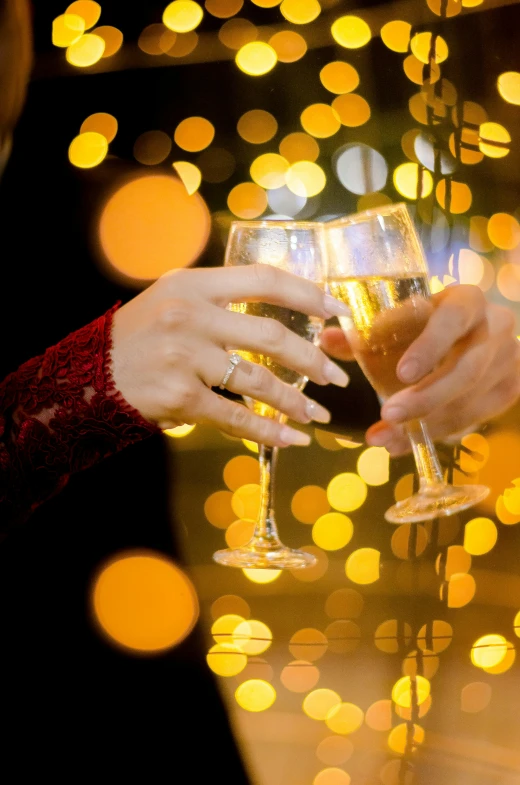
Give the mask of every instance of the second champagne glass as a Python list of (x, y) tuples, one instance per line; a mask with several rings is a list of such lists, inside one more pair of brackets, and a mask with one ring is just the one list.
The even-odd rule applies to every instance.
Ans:
[[(340, 323), (351, 345), (355, 357), (382, 402), (406, 386), (399, 380), (396, 370), (400, 358), (425, 327), (432, 310), (427, 263), (410, 215), (404, 204), (396, 204), (337, 219), (325, 225), (329, 258), (328, 265), (328, 283), (332, 294), (349, 306), (350, 316), (340, 317)], [(475, 505), (489, 494), (489, 489), (481, 485), (452, 486), (445, 482), (436, 452), (426, 426), (422, 420), (414, 420), (406, 424), (419, 476), (419, 492), (392, 506), (384, 515), (392, 523), (410, 523), (453, 514)]]
[[(316, 282), (321, 285), (325, 278), (325, 256), (323, 227), (320, 223), (270, 220), (272, 221), (232, 222), (226, 249), (225, 265), (269, 264)], [(220, 564), (242, 568), (263, 568), (296, 569), (312, 566), (316, 558), (308, 553), (285, 546), (279, 539), (274, 510), (275, 471), (278, 448), (259, 444), (261, 498), (259, 513), (252, 539), (242, 547), (217, 551), (212, 558)], [(232, 303), (229, 309), (256, 316), (275, 319), (307, 341), (318, 343), (324, 320), (276, 305), (259, 302)], [(245, 360), (263, 365), (284, 382), (302, 390), (308, 380), (297, 372), (280, 365), (267, 355), (236, 350)], [(246, 404), (257, 414), (280, 420), (285, 417), (265, 403), (245, 397)]]

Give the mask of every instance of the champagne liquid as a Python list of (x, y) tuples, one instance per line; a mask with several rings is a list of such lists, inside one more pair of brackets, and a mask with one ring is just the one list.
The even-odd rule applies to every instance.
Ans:
[[(299, 336), (310, 342), (317, 344), (322, 330), (322, 320), (287, 308), (265, 303), (250, 303), (230, 304), (229, 310), (254, 316), (274, 319)], [(296, 371), (284, 367), (267, 355), (241, 350), (237, 350), (241, 357), (249, 362), (261, 365), (267, 368), (280, 380), (300, 390), (304, 387), (307, 381), (307, 377), (301, 375)], [(257, 414), (275, 419), (281, 419), (280, 413), (267, 404), (244, 396), (245, 403)]]
[(404, 352), (423, 330), (432, 311), (428, 280), (426, 276), (372, 276), (331, 280), (329, 284), (332, 295), (349, 306), (350, 314), (338, 319), (351, 345), (355, 358), (382, 401), (407, 386), (397, 378), (396, 367)]

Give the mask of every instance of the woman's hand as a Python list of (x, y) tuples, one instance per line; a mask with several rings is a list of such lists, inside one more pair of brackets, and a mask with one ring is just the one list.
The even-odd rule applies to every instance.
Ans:
[[(309, 444), (307, 435), (282, 423), (254, 414), (243, 405), (225, 398), (210, 389), (219, 385), (229, 365), (229, 350), (244, 350), (268, 355), (278, 362), (319, 384), (347, 385), (349, 377), (318, 348), (274, 320), (225, 310), (229, 302), (260, 301), (282, 306), (324, 319), (345, 312), (345, 307), (310, 281), (267, 265), (251, 265), (240, 267), (177, 270), (166, 274), (118, 310), (114, 315), (112, 360), (114, 383), (126, 400), (148, 420), (164, 429), (185, 423), (200, 423), (213, 426), (231, 435), (270, 445)], [(232, 392), (262, 401), (299, 423), (328, 422), (330, 418), (328, 411), (293, 387), (280, 381), (266, 368), (241, 360), (225, 386)]]
[[(367, 443), (374, 446), (385, 446), (393, 456), (411, 451), (403, 424), (415, 418), (425, 419), (433, 439), (444, 440), (463, 433), (504, 412), (516, 402), (520, 394), (520, 345), (515, 336), (515, 318), (511, 309), (488, 302), (477, 286), (454, 285), (432, 296), (434, 310), (423, 332), (410, 346), (399, 361), (397, 372), (402, 382), (410, 385), (387, 400), (381, 410), (381, 420), (369, 428), (366, 434)], [(352, 360), (352, 352), (340, 328), (328, 328), (322, 335), (322, 346), (330, 355), (342, 360)]]

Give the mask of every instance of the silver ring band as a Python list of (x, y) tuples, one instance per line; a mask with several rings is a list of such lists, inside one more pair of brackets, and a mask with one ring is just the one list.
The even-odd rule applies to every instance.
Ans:
[(236, 367), (240, 363), (241, 359), (240, 354), (234, 352), (229, 355), (229, 364), (227, 369), (219, 385), (219, 389), (225, 389), (228, 382), (232, 374)]

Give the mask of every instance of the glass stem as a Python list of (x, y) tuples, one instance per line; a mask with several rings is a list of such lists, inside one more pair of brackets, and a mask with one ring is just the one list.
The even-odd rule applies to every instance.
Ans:
[(271, 547), (273, 543), (279, 544), (279, 540), (274, 511), (274, 490), (275, 472), (278, 454), (278, 447), (259, 445), (260, 480), (261, 492), (259, 513), (255, 529), (254, 538), (264, 543), (266, 547)]
[(419, 492), (426, 492), (438, 488), (445, 485), (443, 474), (435, 448), (426, 426), (422, 420), (413, 420), (406, 424), (406, 431), (412, 447), (419, 478)]

